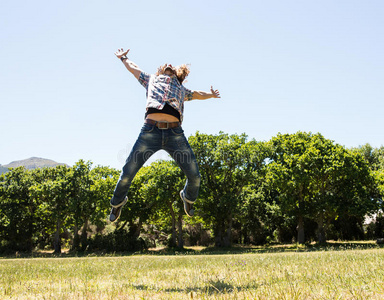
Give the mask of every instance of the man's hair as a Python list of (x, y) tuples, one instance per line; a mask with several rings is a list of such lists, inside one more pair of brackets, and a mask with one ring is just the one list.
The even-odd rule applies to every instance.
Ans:
[[(176, 70), (176, 74), (175, 74), (181, 85), (185, 79), (189, 74), (190, 72), (189, 65), (183, 64), (174, 68)], [(163, 75), (165, 71), (167, 64), (163, 64), (165, 65), (161, 65), (157, 70), (156, 75)]]

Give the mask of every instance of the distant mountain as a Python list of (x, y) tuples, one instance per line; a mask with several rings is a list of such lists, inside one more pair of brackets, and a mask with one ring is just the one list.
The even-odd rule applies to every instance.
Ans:
[(60, 165), (67, 165), (63, 163), (58, 163), (52, 160), (41, 158), (36, 157), (32, 157), (24, 160), (14, 161), (6, 165), (0, 165), (0, 174), (8, 171), (9, 168), (15, 168), (20, 166), (24, 166), (26, 169), (30, 170), (38, 168), (49, 167), (54, 167)]
[(4, 167), (5, 166), (0, 165), (0, 174), (8, 172), (8, 168)]

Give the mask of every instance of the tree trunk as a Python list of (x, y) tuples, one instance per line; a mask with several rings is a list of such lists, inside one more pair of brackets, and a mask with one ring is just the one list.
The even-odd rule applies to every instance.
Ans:
[(182, 218), (183, 214), (181, 212), (178, 217), (177, 228), (178, 226), (178, 247), (179, 249), (183, 249), (184, 245), (183, 235), (182, 226)]
[(172, 220), (172, 232), (170, 244), (169, 246), (172, 247), (176, 247), (176, 222), (175, 213), (172, 206), (172, 203), (170, 203), (169, 206), (171, 214)]
[(299, 216), (298, 220), (297, 231), (298, 231), (298, 235), (297, 240), (299, 244), (304, 244), (305, 242), (304, 224), (304, 221), (302, 216)]
[(249, 237), (247, 228), (243, 228), (241, 232), (241, 236), (240, 243), (242, 243), (246, 245), (249, 245), (250, 243), (250, 239)]
[[(123, 228), (129, 223), (129, 220), (126, 220), (120, 227), (115, 230), (119, 231), (124, 229)], [(116, 221), (119, 222), (120, 222), (120, 220)]]
[(87, 241), (87, 235), (88, 223), (88, 219), (86, 219), (82, 229), (81, 238), (81, 248), (83, 251), (86, 250), (87, 244), (88, 246)]
[(140, 236), (142, 224), (142, 221), (140, 217), (139, 220), (139, 221), (135, 228), (135, 231), (133, 235), (135, 238), (136, 239)]
[(218, 223), (215, 231), (215, 247), (223, 247), (223, 243), (222, 228), (223, 227), (220, 221), (219, 220), (219, 225)]
[(74, 226), (74, 238), (72, 247), (74, 250), (78, 250), (80, 246), (80, 238), (78, 232), (78, 227), (77, 222)]
[(217, 226), (215, 232), (215, 247), (231, 247), (232, 243), (232, 215), (227, 219), (228, 223), (228, 226), (226, 226), (226, 220), (221, 220)]
[(227, 218), (228, 224), (228, 226), (226, 230), (226, 234), (224, 238), (224, 247), (231, 247), (232, 245), (232, 226), (233, 222), (232, 217), (232, 213), (230, 213), (228, 220)]
[(61, 242), (60, 238), (61, 224), (62, 222), (59, 220), (58, 219), (56, 226), (56, 231), (54, 237), (54, 253), (57, 254), (61, 254)]
[(323, 214), (319, 214), (321, 215), (317, 218), (318, 230), (318, 243), (321, 244), (325, 244), (326, 242), (325, 232), (324, 225), (324, 221)]
[(29, 219), (29, 227), (27, 241), (27, 247), (26, 247), (29, 252), (33, 250), (33, 233), (35, 232), (33, 216), (35, 215), (33, 206), (29, 206), (29, 209), (31, 213), (31, 217)]

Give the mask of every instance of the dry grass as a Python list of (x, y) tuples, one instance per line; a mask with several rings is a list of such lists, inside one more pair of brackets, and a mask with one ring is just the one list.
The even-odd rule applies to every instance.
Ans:
[(0, 299), (7, 299), (369, 299), (384, 299), (384, 249), (365, 250), (328, 251), (250, 254), (196, 255), (143, 255), (119, 257), (48, 258), (16, 259), (0, 259)]

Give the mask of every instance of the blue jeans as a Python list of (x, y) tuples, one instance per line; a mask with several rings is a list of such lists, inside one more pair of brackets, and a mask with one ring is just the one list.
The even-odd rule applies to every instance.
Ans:
[(180, 167), (187, 177), (186, 183), (184, 187), (184, 196), (190, 201), (195, 201), (198, 195), (200, 184), (200, 175), (197, 162), (194, 154), (185, 136), (181, 126), (169, 129), (160, 129), (154, 125), (144, 123), (138, 138), (131, 151), (122, 170), (120, 177), (111, 200), (111, 205), (117, 205), (125, 199), (132, 181), (136, 174), (146, 161), (156, 152), (162, 149), (168, 152)]

